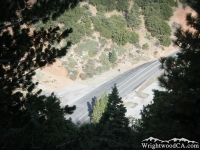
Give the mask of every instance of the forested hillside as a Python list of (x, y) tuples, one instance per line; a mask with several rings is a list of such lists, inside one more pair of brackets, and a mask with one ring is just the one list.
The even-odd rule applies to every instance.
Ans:
[[(177, 6), (176, 1), (148, 1), (138, 0), (134, 1), (130, 0), (90, 0), (92, 1), (82, 3), (73, 10), (70, 9), (66, 11), (61, 15), (55, 19), (51, 19), (44, 23), (40, 21), (32, 25), (31, 27), (36, 30), (40, 30), (42, 28), (55, 27), (58, 25), (61, 29), (63, 31), (69, 28), (73, 28), (73, 32), (65, 39), (64, 38), (59, 46), (57, 42), (53, 43), (54, 47), (64, 46), (67, 41), (71, 41), (73, 45), (68, 54), (62, 58), (62, 67), (65, 68), (69, 78), (73, 80), (80, 78), (84, 80), (100, 74), (118, 66), (119, 65), (128, 62), (132, 64), (136, 64), (142, 61), (147, 61), (157, 56), (159, 52), (153, 49), (156, 47), (162, 51), (172, 43), (170, 37), (172, 33), (170, 27), (166, 22), (173, 14), (173, 7)], [(144, 31), (147, 36), (141, 37), (147, 39), (145, 43), (140, 41), (140, 30)], [(116, 54), (116, 61), (110, 61), (109, 57)], [(143, 17), (144, 15), (145, 25), (146, 28), (143, 27), (142, 22)], [(107, 15), (115, 11), (117, 12), (110, 15)], [(95, 14), (93, 9), (97, 9)], [(154, 53), (150, 55), (149, 53)]]

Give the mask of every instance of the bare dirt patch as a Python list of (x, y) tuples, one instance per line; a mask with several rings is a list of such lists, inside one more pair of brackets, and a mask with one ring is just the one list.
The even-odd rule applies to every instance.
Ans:
[(117, 11), (118, 10), (114, 10), (110, 12), (106, 12), (105, 15), (107, 17), (112, 17), (110, 16), (116, 15), (123, 16), (123, 14), (122, 13)]
[(186, 15), (190, 13), (193, 15), (191, 16), (195, 16), (197, 15), (195, 11), (191, 8), (188, 6), (185, 8), (184, 9), (181, 3), (179, 3), (177, 8), (174, 8), (174, 15), (170, 18), (169, 25), (172, 26), (173, 22), (175, 22), (179, 24), (181, 24), (182, 28), (185, 30), (195, 31), (193, 30), (195, 29), (187, 25)]
[(68, 77), (67, 79), (67, 73), (65, 69), (63, 68), (60, 60), (57, 60), (53, 65), (45, 67), (45, 68), (38, 69), (36, 72), (36, 75), (33, 80), (38, 82), (50, 91), (52, 91), (52, 92), (65, 86), (72, 83), (72, 79), (71, 81)]

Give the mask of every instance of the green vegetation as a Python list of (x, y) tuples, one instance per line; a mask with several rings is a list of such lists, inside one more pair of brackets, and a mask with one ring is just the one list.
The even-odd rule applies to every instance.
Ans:
[(133, 43), (133, 44), (139, 41), (139, 35), (138, 35), (134, 32), (129, 31), (124, 28), (127, 26), (126, 20), (121, 16), (114, 15), (109, 18), (106, 18), (103, 14), (99, 14), (96, 16), (91, 18), (94, 25), (96, 31), (100, 32), (101, 36), (102, 36), (108, 39), (112, 39), (114, 43), (115, 42), (120, 45), (124, 45), (128, 42)]
[[(127, 12), (130, 4), (129, 1), (130, 0), (117, 0), (116, 9), (119, 11)], [(112, 2), (115, 3), (115, 2), (116, 1)]]
[(127, 12), (126, 11), (128, 10), (129, 6), (129, 0), (90, 0), (89, 3), (97, 7), (97, 10), (102, 12), (105, 11), (112, 11), (116, 9), (119, 11)]
[(90, 58), (84, 66), (83, 65), (83, 70), (87, 75), (89, 78), (93, 77), (93, 76), (95, 73), (95, 60), (91, 59)]
[(164, 35), (164, 37), (163, 35), (160, 39), (161, 45), (166, 46), (170, 46), (172, 41), (169, 37), (169, 36)]
[(112, 52), (109, 52), (109, 60), (111, 63), (115, 63), (117, 60), (117, 56), (115, 50), (113, 48)]
[(99, 13), (98, 15), (97, 13), (97, 16), (91, 18), (94, 25), (96, 31), (99, 31), (102, 36), (107, 38), (110, 39), (112, 38), (112, 30), (117, 29), (125, 28), (126, 24), (126, 20), (122, 17), (121, 16), (117, 16), (115, 15), (110, 18), (106, 18), (104, 15), (104, 14)]
[(107, 93), (103, 93), (105, 94), (102, 94), (100, 99), (97, 99), (95, 100), (95, 104), (93, 108), (92, 118), (92, 122), (95, 123), (99, 123), (100, 120), (102, 116), (106, 109), (108, 101), (108, 97)]
[(99, 59), (102, 65), (102, 67), (104, 71), (104, 72), (109, 70), (110, 69), (110, 65), (109, 58), (104, 51), (100, 56)]
[(126, 49), (122, 46), (118, 46), (115, 44), (111, 44), (111, 49), (109, 50), (113, 51), (113, 50), (117, 52), (118, 56), (122, 56), (126, 51)]
[(150, 40), (151, 39), (151, 35), (148, 33), (146, 33), (145, 38)]
[[(88, 11), (87, 7), (82, 7), (78, 6), (78, 7), (64, 11), (64, 13), (55, 19), (53, 20), (51, 19), (45, 22), (45, 23), (41, 20), (32, 25), (33, 28), (36, 28), (36, 30), (40, 30), (42, 28), (56, 27), (59, 23), (61, 26), (61, 31), (63, 31), (70, 28), (73, 28), (73, 31), (66, 40), (70, 40), (74, 44), (79, 43), (83, 36), (91, 36), (92, 34), (91, 25), (91, 21), (89, 17), (88, 16), (89, 11)], [(79, 20), (81, 20), (82, 21), (78, 23)]]
[[(156, 37), (157, 38), (161, 41), (162, 41), (161, 44), (164, 44), (164, 46), (170, 46), (168, 45), (172, 42), (168, 42), (172, 40), (170, 40), (171, 30), (168, 24), (164, 21), (155, 16), (148, 16), (150, 17), (146, 18), (146, 27), (149, 31), (150, 33), (151, 31), (151, 35)], [(167, 39), (167, 43), (163, 42), (163, 41), (166, 41)]]
[[(2, 13), (0, 15), (0, 49), (1, 53), (0, 58), (0, 102), (1, 106), (0, 113), (0, 149), (15, 150), (44, 149), (55, 149), (62, 143), (73, 140), (77, 129), (71, 120), (66, 120), (65, 115), (73, 113), (76, 107), (70, 107), (66, 105), (61, 106), (60, 101), (53, 93), (48, 96), (41, 94), (42, 90), (37, 88), (38, 82), (34, 82), (33, 77), (35, 74), (35, 70), (53, 64), (57, 58), (60, 58), (66, 55), (67, 51), (71, 44), (68, 40), (64, 46), (59, 48), (51, 45), (51, 44), (56, 43), (60, 44), (61, 40), (66, 39), (71, 32), (70, 30), (60, 31), (58, 27), (47, 28), (39, 19), (48, 24), (48, 21), (53, 20), (63, 14), (65, 10), (72, 9), (77, 5), (77, 1), (71, 0), (70, 4), (65, 1), (57, 0), (43, 0), (42, 2), (38, 1), (32, 6), (29, 1), (0, 1), (0, 8)], [(37, 22), (45, 29), (38, 29), (30, 36), (30, 26)], [(27, 27), (25, 28), (21, 28), (21, 24)]]
[(139, 6), (136, 4), (134, 4), (131, 8), (131, 10), (127, 13), (126, 18), (128, 27), (132, 28), (133, 30), (135, 29), (139, 29), (141, 26), (142, 22), (140, 16), (141, 14), (139, 10)]
[[(192, 18), (190, 14), (187, 18), (189, 25), (196, 25), (195, 28), (197, 31), (196, 37), (191, 33), (178, 28), (175, 34), (177, 38), (175, 42), (181, 49), (178, 54), (174, 57), (161, 58), (162, 69), (164, 69), (164, 73), (158, 78), (160, 86), (166, 90), (154, 90), (154, 97), (152, 103), (144, 107), (143, 111), (141, 112), (142, 118), (138, 120), (134, 127), (135, 136), (134, 140), (138, 146), (138, 150), (142, 148), (138, 145), (141, 145), (141, 140), (147, 137), (155, 137), (159, 139), (170, 139), (174, 137), (184, 138), (196, 141), (200, 141), (200, 136), (199, 138), (200, 130), (200, 113), (199, 115), (200, 109), (199, 93), (200, 85), (199, 81), (200, 73), (200, 65), (199, 59), (200, 55), (199, 42), (200, 44), (199, 31), (200, 23), (197, 18)], [(190, 6), (200, 15), (200, 1), (194, 0), (189, 2)]]
[(88, 77), (89, 76), (85, 73), (80, 73), (79, 78), (80, 76), (81, 80), (86, 80)]
[(68, 77), (72, 80), (76, 80), (77, 78), (77, 76), (79, 72), (76, 70), (69, 70), (68, 73)]
[[(112, 149), (133, 149), (133, 139), (132, 141), (133, 135), (129, 126), (129, 122), (128, 118), (125, 117), (126, 109), (123, 104), (122, 98), (118, 96), (120, 95), (119, 94), (116, 85), (114, 85), (113, 89), (112, 87), (112, 92), (108, 97), (108, 102), (107, 107), (101, 118), (99, 123), (101, 128), (101, 130), (98, 130), (100, 135), (99, 138), (101, 138), (101, 139), (97, 145), (98, 148), (100, 149), (104, 149), (104, 146), (102, 145), (106, 145), (107, 148)], [(111, 138), (113, 137), (118, 137), (116, 138)]]
[(88, 55), (91, 57), (94, 57), (98, 52), (99, 47), (98, 49), (98, 43), (92, 40), (87, 40), (83, 43), (80, 43), (76, 45), (78, 46), (74, 49), (75, 53), (79, 55), (79, 56), (83, 56), (83, 54)]
[[(130, 150), (134, 149), (142, 150), (141, 141), (150, 137), (155, 137), (162, 140), (169, 140), (173, 138), (185, 138), (191, 141), (200, 142), (200, 54), (200, 22), (198, 17), (187, 16), (188, 25), (193, 27), (197, 31), (193, 33), (179, 29), (174, 33), (177, 38), (174, 43), (181, 48), (180, 52), (174, 57), (160, 58), (161, 68), (165, 71), (159, 78), (159, 83), (165, 90), (154, 90), (153, 102), (144, 107), (141, 113), (141, 118), (131, 125), (128, 118), (125, 117), (126, 109), (115, 84), (109, 97), (105, 94), (100, 99), (96, 101), (92, 118), (93, 122), (89, 124), (78, 127), (74, 125), (70, 118), (68, 121), (65, 116), (72, 113), (76, 107), (69, 107), (68, 105), (61, 107), (60, 101), (53, 93), (48, 96), (42, 95), (42, 91), (36, 88), (37, 83), (32, 80), (36, 69), (41, 68), (54, 63), (57, 58), (61, 58), (66, 55), (67, 50), (71, 44), (68, 41), (65, 46), (60, 48), (50, 45), (55, 43), (59, 45), (63, 39), (68, 39), (71, 30), (62, 31), (58, 27), (47, 28), (35, 30), (31, 37), (29, 30), (29, 25), (32, 25), (33, 17), (37, 16), (44, 21), (54, 20), (64, 13), (66, 9), (73, 8), (77, 5), (77, 1), (73, 1), (53, 0), (37, 1), (33, 7), (25, 1), (0, 1), (0, 5), (2, 12), (0, 15), (0, 29), (1, 33), (0, 38), (0, 48), (1, 52), (0, 59), (0, 102), (1, 106), (0, 113), (0, 149), (13, 150), (46, 149), (51, 150), (55, 149), (70, 150), (78, 149), (83, 150)], [(89, 59), (84, 69), (85, 73), (80, 74), (81, 78), (85, 79), (100, 70), (109, 70), (110, 66), (108, 52), (118, 54), (121, 46), (113, 45), (99, 56), (99, 60), (93, 59)], [(149, 28), (154, 36), (160, 40), (156, 45), (160, 42), (164, 45), (169, 45), (169, 36), (167, 27), (160, 20), (160, 16), (150, 16), (152, 20), (156, 18), (157, 26), (163, 30), (157, 33), (151, 25)], [(136, 0), (138, 4), (144, 2), (144, 8), (147, 3), (165, 3), (173, 7), (174, 0)], [(200, 15), (200, 0), (190, 0), (189, 5)], [(63, 66), (71, 65), (71, 69), (75, 67), (76, 61), (71, 57), (66, 61), (61, 62)], [(70, 78), (75, 79), (79, 72), (75, 70), (70, 70)], [(8, 25), (10, 29), (7, 31), (7, 23), (22, 19), (23, 21)], [(19, 25), (26, 24), (28, 29), (21, 29)], [(139, 49), (142, 47), (138, 44), (134, 45)], [(93, 43), (88, 47), (97, 46)], [(102, 66), (95, 67), (100, 62)], [(95, 43), (90, 40), (84, 42)], [(133, 57), (130, 52), (128, 57)], [(89, 51), (87, 46), (85, 52)], [(13, 30), (12, 34), (8, 31)], [(88, 9), (85, 5), (84, 9)]]
[(151, 35), (155, 37), (160, 41), (163, 46), (169, 46), (171, 43), (170, 37), (171, 33), (171, 30), (169, 26), (165, 21), (165, 20), (169, 20), (169, 19), (173, 14), (172, 6), (175, 6), (176, 4), (177, 3), (173, 0), (156, 0), (158, 1), (150, 0), (136, 0), (136, 3), (142, 8), (142, 12), (145, 16), (145, 23), (146, 27), (151, 34)]
[(145, 43), (142, 47), (143, 50), (148, 50), (149, 48), (149, 47), (148, 43)]
[(105, 46), (107, 43), (106, 39), (99, 37), (99, 41), (101, 45), (100, 46), (101, 48)]
[(74, 68), (75, 66), (76, 64), (77, 66), (77, 62), (73, 59), (75, 58), (70, 58), (72, 57), (68, 58), (68, 64), (67, 64), (70, 68)]

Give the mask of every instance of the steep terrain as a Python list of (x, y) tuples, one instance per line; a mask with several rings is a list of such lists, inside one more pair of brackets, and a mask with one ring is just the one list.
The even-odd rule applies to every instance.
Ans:
[[(68, 54), (63, 59), (59, 60), (51, 66), (46, 67), (37, 71), (37, 76), (36, 74), (35, 80), (40, 82), (43, 89), (47, 89), (51, 91), (54, 91), (58, 89), (74, 83), (87, 84), (95, 84), (100, 83), (109, 79), (142, 63), (156, 59), (162, 56), (164, 56), (173, 51), (177, 49), (173, 46), (165, 47), (156, 45), (157, 39), (153, 37), (149, 36), (150, 34), (145, 27), (144, 21), (144, 17), (142, 14), (141, 17), (142, 24), (140, 29), (135, 31), (139, 36), (139, 48), (130, 43), (125, 44), (123, 47), (126, 52), (120, 56), (118, 56), (118, 61), (114, 66), (110, 66), (110, 69), (104, 73), (96, 74), (98, 75), (92, 74), (93, 77), (85, 80), (81, 80), (78, 75), (83, 72), (83, 68), (87, 63), (89, 59), (92, 59), (96, 66), (100, 65), (99, 58), (101, 54), (106, 48), (110, 49), (113, 43), (111, 39), (102, 38), (99, 32), (93, 31), (92, 37), (87, 36), (81, 40), (78, 44), (73, 45), (68, 52)], [(98, 44), (97, 49), (100, 50), (95, 56), (91, 58), (87, 57), (81, 57), (77, 55), (74, 51), (75, 48), (82, 43), (86, 41), (93, 41)], [(171, 27), (173, 26), (174, 22), (176, 22), (176, 25), (181, 24), (184, 29), (186, 26), (185, 15), (188, 13), (193, 12), (191, 8), (187, 7), (183, 9), (180, 3), (179, 6), (173, 8), (174, 14), (168, 22)], [(92, 16), (96, 16), (98, 11), (95, 6), (89, 5), (85, 2), (80, 5), (81, 7), (85, 5), (88, 6)], [(115, 15), (123, 16), (123, 13), (115, 10), (110, 12), (105, 13), (105, 16), (108, 17)], [(149, 46), (149, 50), (144, 50), (140, 47), (147, 43)], [(76, 71), (76, 80), (74, 81), (70, 79), (70, 75), (74, 75), (74, 71)], [(65, 67), (69, 64), (69, 58), (71, 59), (71, 63), (73, 70)], [(102, 40), (104, 44), (102, 49), (100, 47)], [(94, 25), (91, 23), (91, 29), (94, 29)], [(119, 47), (115, 42), (114, 45)], [(109, 51), (105, 53), (108, 54)], [(87, 67), (90, 68), (91, 66)]]

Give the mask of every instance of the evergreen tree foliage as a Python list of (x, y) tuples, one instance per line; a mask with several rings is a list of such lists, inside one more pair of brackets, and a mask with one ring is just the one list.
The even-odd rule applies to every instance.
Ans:
[(160, 41), (163, 46), (169, 46), (171, 43), (170, 37), (171, 33), (171, 31), (170, 27), (165, 21), (169, 20), (170, 18), (173, 14), (172, 6), (173, 6), (176, 4), (174, 0), (136, 0), (135, 3), (142, 8), (142, 13), (144, 14), (145, 18), (145, 23), (146, 27), (150, 33)]
[(169, 20), (170, 17), (173, 16), (173, 11), (171, 7), (170, 5), (169, 7), (169, 5), (165, 3), (161, 3), (160, 6), (160, 10), (162, 10), (160, 16), (161, 14), (161, 19), (165, 20)]
[(126, 11), (128, 10), (129, 6), (129, 0), (90, 0), (89, 3), (97, 7), (97, 10), (104, 10), (108, 12), (108, 11), (112, 11), (116, 9), (119, 11), (127, 12)]
[(142, 49), (147, 50), (149, 49), (149, 47), (148, 43), (145, 43), (142, 47)]
[(65, 41), (72, 41), (72, 44), (76, 44), (76, 43), (80, 42), (80, 41), (82, 37), (91, 36), (92, 34), (91, 26), (91, 22), (90, 18), (89, 11), (86, 7), (82, 6), (83, 7), (78, 6), (72, 9), (65, 10), (63, 14), (59, 16), (55, 19), (50, 19), (45, 21), (45, 22), (41, 20), (32, 24), (31, 27), (36, 29), (38, 31), (43, 28), (45, 29), (50, 27), (55, 28), (59, 23), (61, 26), (60, 32), (61, 30), (61, 32), (67, 30), (65, 29), (73, 28), (73, 32), (67, 37), (66, 36)]
[(117, 60), (117, 56), (115, 50), (112, 50), (112, 52), (109, 52), (109, 60), (111, 63), (115, 63)]
[(111, 44), (110, 46), (111, 48), (111, 52), (112, 50), (116, 51), (118, 56), (121, 56), (126, 53), (126, 49), (122, 46), (119, 46), (115, 44)]
[(168, 24), (164, 21), (155, 16), (148, 16), (150, 17), (146, 18), (145, 22), (146, 28), (147, 28), (150, 33), (151, 31), (151, 35), (157, 38), (158, 38), (162, 45), (163, 44), (165, 46), (169, 46), (171, 43), (170, 37), (171, 33), (171, 30)]
[(133, 29), (139, 29), (141, 26), (142, 22), (140, 17), (140, 13), (141, 14), (139, 10), (139, 6), (137, 4), (133, 4), (133, 7), (132, 5), (131, 9), (127, 14), (126, 18), (128, 26), (129, 27)]
[(126, 30), (124, 30), (116, 29), (116, 30), (112, 32), (112, 38), (113, 42), (115, 42), (120, 45), (124, 45), (129, 41), (129, 37), (130, 33), (129, 35), (130, 32)]
[(129, 122), (128, 118), (125, 117), (126, 109), (123, 104), (122, 99), (119, 95), (116, 85), (113, 86), (112, 92), (108, 97), (108, 102), (106, 110), (100, 120), (100, 125), (103, 129), (100, 132), (100, 137), (98, 146), (102, 148), (103, 150), (106, 146), (107, 149), (131, 149), (133, 145), (131, 128), (129, 126)]
[(127, 12), (129, 8), (130, 2), (129, 0), (117, 0), (117, 3), (116, 8), (118, 11)]
[(95, 102), (94, 108), (93, 109), (92, 118), (92, 122), (94, 123), (98, 123), (100, 119), (106, 108), (108, 101), (108, 97), (107, 93), (103, 93), (105, 94), (102, 94), (100, 99), (96, 99)]
[[(96, 101), (94, 110), (95, 115), (99, 115), (99, 111), (100, 112), (102, 113), (102, 117), (98, 119), (98, 123), (96, 122), (89, 124), (84, 125), (80, 127), (77, 131), (75, 140), (72, 145), (76, 145), (76, 149), (91, 150), (96, 149), (94, 150), (111, 149), (133, 149), (133, 133), (130, 127), (129, 126), (129, 122), (128, 118), (125, 117), (126, 109), (123, 104), (122, 99), (123, 98), (119, 97), (118, 92), (116, 85), (115, 84), (111, 93), (108, 97), (106, 93), (105, 93), (101, 96), (101, 100)], [(102, 107), (97, 107), (97, 106), (101, 106)]]
[(97, 42), (93, 40), (85, 40), (87, 41), (77, 44), (77, 45), (74, 50), (76, 54), (80, 55), (78, 56), (83, 56), (84, 51), (86, 53), (91, 57), (95, 56), (98, 52), (99, 48), (98, 48), (99, 46)]
[[(66, 106), (61, 109), (59, 100), (53, 95), (48, 97), (40, 95), (42, 91), (35, 88), (38, 83), (33, 83), (32, 78), (36, 69), (49, 65), (55, 62), (56, 59), (66, 55), (68, 47), (70, 46), (70, 41), (63, 47), (59, 49), (52, 46), (55, 42), (59, 43), (62, 39), (67, 37), (72, 31), (71, 29), (60, 32), (59, 27), (42, 29), (37, 31), (30, 32), (30, 25), (40, 17), (44, 22), (50, 19), (55, 19), (66, 10), (64, 9), (73, 8), (77, 5), (78, 1), (74, 0), (63, 1), (61, 0), (51, 0), (35, 1), (35, 4), (31, 4), (32, 1), (12, 1), (8, 0), (6, 1), (1, 1), (0, 6), (3, 13), (0, 16), (0, 28), (1, 32), (0, 39), (0, 49), (1, 53), (0, 58), (0, 87), (1, 85), (0, 93), (1, 97), (0, 102), (0, 149), (10, 149), (8, 150), (17, 149), (29, 149), (33, 148), (44, 149), (54, 149), (58, 145), (71, 139), (68, 135), (69, 131), (74, 132), (75, 127), (70, 120), (65, 120), (64, 115), (72, 113), (75, 108)], [(21, 25), (27, 26), (23, 29)]]
[(171, 45), (171, 41), (172, 41), (169, 36), (164, 35), (164, 37), (163, 35), (160, 39), (161, 45), (166, 46), (167, 47)]
[(96, 16), (91, 18), (94, 25), (94, 29), (99, 32), (100, 32), (101, 36), (106, 37), (104, 38), (112, 39), (114, 43), (115, 42), (120, 45), (124, 45), (128, 42), (133, 43), (133, 44), (138, 42), (139, 40), (139, 35), (134, 32), (131, 32), (128, 30), (124, 28), (128, 25), (127, 24), (126, 19), (121, 16), (114, 15), (109, 18), (106, 18), (104, 14), (99, 14)]
[(104, 51), (99, 57), (99, 59), (102, 65), (103, 69), (103, 70), (108, 71), (110, 69), (110, 65), (109, 58)]
[[(199, 60), (200, 56), (200, 41), (199, 37), (200, 27), (200, 22), (198, 17), (192, 17), (191, 15), (187, 15), (188, 25), (192, 26), (197, 31), (193, 33), (189, 31), (184, 31), (180, 28), (177, 29), (176, 35), (177, 39), (174, 43), (181, 47), (181, 51), (174, 57), (162, 58), (160, 61), (162, 65), (162, 69), (164, 69), (164, 73), (159, 77), (159, 82), (161, 87), (166, 89), (163, 91), (155, 90), (154, 93), (153, 103), (145, 106), (141, 113), (142, 117), (134, 127), (135, 133), (135, 141), (137, 141), (136, 148), (141, 149), (141, 147), (137, 147), (137, 144), (140, 145), (142, 140), (149, 137), (154, 137), (158, 138), (162, 140), (168, 140), (174, 138), (174, 137), (179, 138), (183, 137), (192, 141), (200, 142), (200, 98), (199, 94), (200, 86), (200, 64)], [(200, 13), (199, 8), (200, 4), (199, 0), (188, 0), (189, 4), (199, 15)]]

